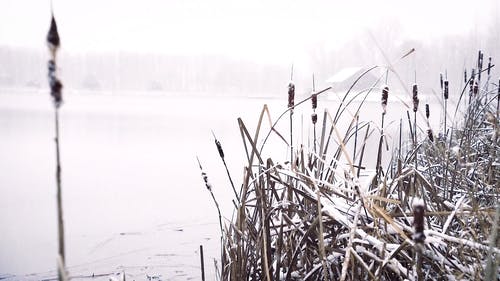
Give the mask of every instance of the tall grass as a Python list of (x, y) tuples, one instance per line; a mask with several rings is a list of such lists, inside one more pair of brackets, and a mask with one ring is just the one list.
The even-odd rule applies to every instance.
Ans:
[[(283, 163), (267, 157), (262, 151), (271, 133), (285, 140), (275, 126), (285, 114), (305, 102), (327, 92), (329, 88), (317, 92), (285, 110), (271, 126), (264, 138), (260, 137), (264, 129), (263, 116), (270, 113), (267, 106), (263, 107), (253, 138), (242, 119), (238, 120), (248, 161), (242, 179), (242, 190), (234, 219), (224, 227), (223, 248), (221, 255), (220, 280), (479, 280), (489, 276), (500, 277), (500, 272), (497, 267), (500, 252), (495, 215), (500, 197), (500, 174), (498, 137), (498, 85), (478, 85), (478, 89), (465, 114), (450, 121), (449, 134), (435, 140), (429, 125), (430, 109), (426, 104), (427, 137), (419, 138), (416, 120), (406, 128), (413, 134), (409, 139), (400, 141), (397, 154), (385, 168), (378, 159), (374, 170), (361, 171), (368, 137), (373, 133), (372, 122), (358, 122), (360, 111), (368, 94), (374, 89), (382, 89), (383, 114), (387, 106), (388, 87), (379, 85), (379, 79), (371, 88), (355, 93), (348, 89), (334, 116), (325, 108), (319, 129), (316, 149), (316, 135), (312, 147), (302, 144), (293, 149), (290, 142), (292, 159)], [(342, 132), (337, 126), (337, 122), (354, 99), (360, 96), (364, 98), (351, 116), (350, 125)], [(358, 133), (361, 138), (358, 150), (352, 156), (347, 149), (352, 141), (358, 142)], [(415, 116), (419, 108), (416, 84), (413, 91)], [(384, 132), (382, 124), (377, 158), (381, 157)], [(367, 73), (379, 67), (372, 67), (356, 80), (354, 85)]]

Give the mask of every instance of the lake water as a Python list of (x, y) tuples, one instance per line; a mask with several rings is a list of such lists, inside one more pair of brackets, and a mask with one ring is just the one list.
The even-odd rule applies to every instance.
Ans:
[[(113, 95), (71, 92), (65, 95), (65, 102), (60, 111), (60, 119), (62, 178), (66, 247), (66, 263), (71, 276), (81, 277), (125, 271), (129, 280), (144, 280), (149, 276), (156, 276), (163, 280), (200, 280), (199, 244), (204, 246), (207, 280), (214, 280), (214, 260), (219, 256), (220, 238), (217, 213), (210, 195), (205, 189), (195, 157), (200, 158), (226, 218), (231, 219), (233, 194), (212, 138), (212, 129), (223, 145), (228, 165), (236, 185), (240, 185), (246, 158), (236, 118), (241, 117), (246, 122), (252, 135), (263, 104), (268, 104), (273, 120), (285, 109), (287, 99), (262, 99), (252, 98), (163, 96), (150, 94)], [(55, 271), (57, 246), (55, 160), (53, 108), (48, 94), (44, 91), (2, 89), (0, 96), (0, 277), (9, 280), (49, 279), (57, 276)], [(310, 103), (296, 110), (295, 141), (307, 144), (310, 119)], [(286, 162), (288, 149), (274, 135), (267, 150), (277, 161)], [(399, 103), (388, 115), (389, 130), (396, 132), (399, 125), (399, 117), (406, 121), (406, 113)], [(372, 119), (378, 124), (380, 117), (380, 106), (377, 98), (361, 112), (361, 119)], [(337, 103), (320, 99), (319, 108), (327, 107), (333, 112)], [(288, 117), (278, 127), (287, 137)], [(373, 151), (368, 152), (365, 165), (374, 164)], [(377, 135), (370, 143), (376, 143)]]

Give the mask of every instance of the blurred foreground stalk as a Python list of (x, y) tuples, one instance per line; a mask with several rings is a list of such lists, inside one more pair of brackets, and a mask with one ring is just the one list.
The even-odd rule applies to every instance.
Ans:
[(64, 233), (63, 211), (62, 206), (61, 181), (60, 148), (59, 150), (59, 108), (62, 103), (62, 84), (57, 77), (56, 56), (60, 44), (60, 40), (55, 19), (52, 13), (52, 15), (50, 27), (46, 38), (48, 47), (50, 54), (50, 58), (48, 62), (48, 77), (51, 94), (54, 103), (55, 119), (55, 133), (56, 155), (56, 171), (57, 193), (57, 204), (58, 226), (58, 272), (59, 280), (67, 280), (67, 273), (65, 267), (65, 256)]

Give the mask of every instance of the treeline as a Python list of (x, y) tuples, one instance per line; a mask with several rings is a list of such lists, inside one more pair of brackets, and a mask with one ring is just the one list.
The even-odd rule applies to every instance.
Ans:
[[(122, 91), (160, 91), (167, 94), (182, 93), (221, 95), (264, 96), (277, 96), (285, 93), (292, 63), (280, 65), (221, 55), (199, 55), (183, 56), (129, 53), (117, 51), (113, 53), (71, 53), (63, 48), (59, 58), (60, 72), (66, 88), (115, 92)], [(295, 67), (294, 77), (299, 95), (309, 93), (312, 83), (310, 69), (314, 69), (317, 89), (326, 85), (325, 81), (331, 76), (345, 67), (357, 66), (386, 65), (389, 58), (402, 81), (409, 86), (414, 82), (416, 76), (417, 83), (438, 87), (439, 77), (431, 70), (440, 69), (452, 79), (463, 77), (464, 68), (470, 73), (470, 69), (475, 66), (475, 56), (471, 56), (480, 48), (485, 54), (484, 68), (488, 63), (488, 57), (500, 58), (500, 39), (498, 34), (485, 34), (483, 40), (470, 41), (472, 34), (449, 36), (426, 42), (399, 40), (396, 31), (392, 33), (388, 32), (377, 38), (380, 50), (369, 37), (360, 37), (334, 49), (326, 49), (320, 44), (309, 49), (307, 55), (309, 69), (302, 69), (300, 65)], [(46, 70), (47, 52), (40, 50), (26, 49), (0, 46), (0, 87), (46, 87)], [(397, 59), (413, 48), (417, 51), (403, 60)], [(450, 85), (451, 91), (459, 89), (460, 85)], [(499, 71), (494, 69), (493, 74), (498, 77)], [(396, 79), (395, 75), (389, 75), (389, 80)], [(428, 92), (432, 89), (421, 89)], [(395, 86), (400, 83), (390, 83)]]
[[(179, 56), (148, 54), (139, 54), (119, 52), (110, 54), (106, 53), (69, 54), (63, 51), (60, 56), (60, 72), (67, 88), (78, 89), (112, 91), (148, 91), (208, 93), (224, 95), (229, 94), (253, 94), (279, 92), (281, 84), (285, 84), (289, 76), (289, 67), (281, 67), (276, 65), (255, 63), (251, 61), (240, 60), (221, 55), (207, 55)], [(0, 86), (17, 87), (45, 87), (46, 79), (44, 72), (47, 56), (45, 52), (27, 49), (0, 47)]]

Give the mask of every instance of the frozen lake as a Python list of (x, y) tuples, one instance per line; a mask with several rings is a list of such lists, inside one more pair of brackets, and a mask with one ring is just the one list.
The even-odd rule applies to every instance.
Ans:
[[(71, 276), (82, 277), (103, 274), (126, 272), (128, 279), (143, 280), (148, 276), (156, 276), (164, 280), (200, 280), (199, 244), (204, 246), (206, 274), (211, 281), (214, 277), (214, 259), (219, 256), (219, 230), (217, 213), (210, 195), (205, 189), (196, 160), (199, 155), (226, 218), (231, 219), (233, 193), (213, 141), (212, 129), (223, 145), (227, 162), (236, 185), (240, 185), (245, 158), (241, 137), (236, 119), (241, 116), (247, 124), (252, 135), (263, 104), (267, 102), (274, 119), (286, 108), (286, 88), (283, 99), (260, 99), (217, 97), (211, 98), (173, 97), (154, 95), (129, 95), (67, 94), (60, 112), (62, 178), (67, 266)], [(44, 91), (11, 91), (0, 89), (0, 250), (0, 279), (49, 279), (57, 276), (55, 270), (57, 249), (55, 159), (53, 110), (49, 94)], [(296, 141), (307, 144), (307, 135), (310, 130), (310, 103), (303, 105), (303, 125), (300, 108), (296, 113)], [(374, 93), (378, 98), (361, 112), (361, 119), (372, 118), (378, 124), (380, 117), (379, 93)], [(399, 126), (399, 117), (406, 121), (406, 111), (399, 105), (389, 109), (388, 123), (395, 131)], [(281, 145), (268, 149), (281, 161), (286, 161), (288, 149)], [(336, 110), (336, 102), (320, 100), (318, 118), (320, 123), (322, 119), (322, 109), (327, 105), (332, 112)], [(288, 118), (284, 118), (281, 128), (288, 129)], [(368, 152), (367, 165), (374, 161), (371, 157)]]

